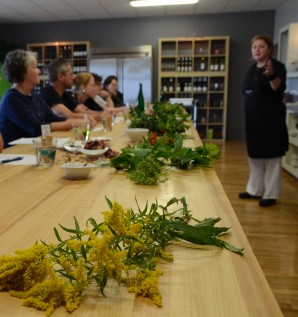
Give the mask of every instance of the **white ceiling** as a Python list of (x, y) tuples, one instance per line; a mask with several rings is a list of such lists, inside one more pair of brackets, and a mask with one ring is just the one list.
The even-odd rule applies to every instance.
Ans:
[(184, 15), (221, 13), (274, 10), (282, 6), (288, 0), (201, 0), (195, 5), (134, 8), (129, 5), (129, 0), (0, 0), (0, 24), (21, 23), (26, 23), (75, 20), (102, 19), (129, 18), (157, 16)]

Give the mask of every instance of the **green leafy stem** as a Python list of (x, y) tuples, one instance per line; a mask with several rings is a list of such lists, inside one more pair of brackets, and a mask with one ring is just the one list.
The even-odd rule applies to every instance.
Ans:
[(150, 144), (150, 137), (144, 137), (142, 142), (135, 145), (129, 145), (121, 150), (121, 152), (118, 157), (113, 158), (110, 162), (110, 166), (111, 166), (118, 170), (123, 170), (128, 172), (128, 177), (137, 184), (154, 185), (167, 180), (167, 174), (164, 167), (174, 167), (187, 170), (196, 167), (211, 167), (216, 159), (219, 158), (221, 153), (219, 148), (216, 144), (210, 143), (205, 143), (201, 146), (195, 148), (185, 147), (183, 145), (183, 141), (184, 137), (181, 135), (176, 135), (171, 138), (168, 136), (162, 136), (157, 139), (155, 144)]

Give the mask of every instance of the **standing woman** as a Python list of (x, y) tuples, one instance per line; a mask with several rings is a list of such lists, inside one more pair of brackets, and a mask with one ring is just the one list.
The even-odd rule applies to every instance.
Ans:
[(251, 51), (254, 62), (249, 68), (243, 84), (242, 92), (243, 92), (245, 104), (245, 123), (246, 139), (250, 171), (248, 182), (246, 188), (246, 192), (239, 193), (239, 198), (243, 199), (256, 198), (260, 198), (259, 204), (262, 208), (274, 205), (281, 194), (281, 163), (282, 157), (288, 149), (288, 134), (285, 121), (286, 115), (286, 108), (283, 102), (283, 97), (286, 86), (286, 70), (284, 65), (272, 57), (274, 47), (271, 39), (266, 36), (258, 35), (253, 38), (251, 42)]

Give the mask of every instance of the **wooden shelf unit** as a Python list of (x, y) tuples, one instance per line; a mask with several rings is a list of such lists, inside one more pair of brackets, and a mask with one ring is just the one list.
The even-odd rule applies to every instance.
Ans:
[(197, 110), (195, 123), (201, 139), (220, 140), (225, 140), (226, 134), (227, 99), (228, 83), (229, 55), (229, 36), (218, 36), (216, 37), (182, 38), (163, 38), (159, 39), (158, 78), (158, 89), (165, 100), (169, 100), (173, 98), (192, 98)]
[(279, 60), (284, 63), (287, 69), (287, 90), (293, 97), (293, 104), (287, 104), (287, 116), (286, 120), (289, 134), (289, 150), (283, 158), (282, 163), (283, 168), (298, 179), (298, 108), (297, 104), (298, 100), (298, 71), (297, 67), (298, 61), (298, 45), (297, 41), (298, 35), (298, 23), (292, 23), (280, 29), (279, 34), (278, 57)]
[(33, 51), (37, 53), (38, 62), (38, 66), (40, 70), (40, 76), (41, 82), (40, 87), (36, 87), (37, 92), (41, 87), (48, 85), (47, 65), (52, 61), (58, 58), (63, 58), (67, 60), (71, 63), (73, 70), (74, 74), (81, 72), (89, 71), (89, 60), (90, 42), (86, 41), (77, 41), (75, 42), (51, 42), (37, 43), (27, 44), (27, 50)]

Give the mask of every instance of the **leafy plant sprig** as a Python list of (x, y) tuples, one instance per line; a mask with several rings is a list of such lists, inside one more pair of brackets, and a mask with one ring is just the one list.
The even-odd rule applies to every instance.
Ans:
[[(162, 306), (162, 297), (158, 287), (158, 277), (163, 273), (156, 268), (159, 261), (173, 261), (172, 255), (167, 252), (167, 246), (178, 239), (184, 240), (191, 243), (209, 245), (227, 249), (238, 254), (242, 254), (243, 249), (237, 248), (218, 238), (230, 229), (223, 227), (215, 227), (221, 218), (208, 218), (200, 221), (193, 218), (187, 204), (185, 197), (181, 199), (173, 198), (164, 206), (159, 205), (157, 201), (149, 206), (147, 202), (143, 209), (137, 204), (137, 210), (125, 209), (117, 202), (112, 203), (107, 197), (106, 200), (110, 209), (102, 212), (105, 221), (99, 222), (93, 218), (89, 218), (84, 229), (74, 218), (74, 228), (69, 228), (59, 225), (64, 233), (65, 239), (57, 228), (53, 228), (57, 239), (57, 244), (49, 244), (44, 241), (24, 250), (15, 250), (15, 256), (8, 256), (4, 255), (0, 257), (0, 291), (10, 291), (11, 295), (22, 299), (24, 304), (45, 311), (49, 317), (55, 308), (64, 305), (69, 313), (75, 310), (80, 306), (82, 292), (94, 281), (104, 296), (104, 290), (109, 279), (115, 279), (121, 285), (127, 286), (129, 292), (133, 293), (137, 296), (149, 297), (157, 306)], [(194, 221), (194, 226), (188, 223)]]
[(187, 123), (190, 119), (190, 115), (187, 113), (183, 104), (171, 104), (167, 102), (162, 102), (156, 101), (153, 106), (152, 112), (147, 113), (143, 112), (141, 113), (135, 108), (131, 109), (130, 114), (131, 125), (129, 126), (132, 128), (148, 128), (152, 132), (156, 132), (160, 136), (165, 134), (170, 135), (182, 134), (186, 131), (188, 127)]
[[(118, 157), (112, 158), (109, 165), (118, 170), (123, 170), (128, 172), (128, 177), (137, 184), (151, 185), (167, 179), (165, 171), (161, 166), (166, 166), (175, 167), (181, 169), (189, 169), (195, 167), (208, 167), (212, 166), (214, 162), (220, 155), (220, 150), (217, 145), (210, 143), (205, 143), (201, 146), (195, 148), (183, 147), (183, 138), (181, 135), (177, 135), (169, 140), (168, 136), (159, 137), (154, 144), (150, 144), (150, 136), (142, 139), (143, 141), (133, 146), (129, 145), (121, 150), (121, 152)], [(147, 182), (146, 179), (150, 179), (152, 173), (154, 182)]]
[(152, 185), (156, 185), (161, 182), (165, 182), (167, 180), (168, 176), (165, 166), (162, 165), (160, 161), (155, 159), (153, 155), (149, 154), (142, 160), (136, 165), (135, 169), (131, 171), (128, 175), (129, 179), (133, 181), (135, 184)]

